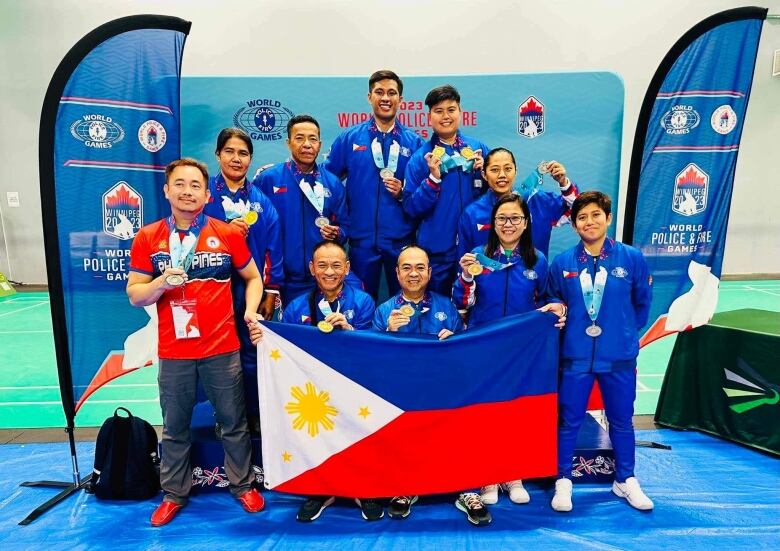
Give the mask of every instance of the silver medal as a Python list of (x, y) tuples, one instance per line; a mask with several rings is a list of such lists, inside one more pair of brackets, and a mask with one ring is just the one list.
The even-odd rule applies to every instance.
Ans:
[(175, 286), (177, 287), (183, 285), (185, 281), (183, 276), (178, 274), (171, 274), (166, 277), (165, 280), (168, 285)]
[(550, 170), (549, 166), (552, 161), (541, 161), (538, 166), (538, 170), (540, 174), (545, 174), (550, 172)]
[(323, 216), (320, 216), (315, 219), (315, 223), (316, 227), (321, 228), (325, 226), (329, 225), (329, 221), (327, 217)]
[(394, 171), (388, 168), (384, 168), (379, 172), (380, 176), (383, 180), (385, 179), (389, 179), (394, 177)]
[(587, 327), (585, 331), (587, 335), (594, 338), (600, 336), (602, 333), (602, 329), (598, 326), (594, 324), (592, 325)]

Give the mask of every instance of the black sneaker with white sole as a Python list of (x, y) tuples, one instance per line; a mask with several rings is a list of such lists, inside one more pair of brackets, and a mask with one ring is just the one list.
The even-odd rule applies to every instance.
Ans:
[(487, 508), (481, 501), (479, 494), (473, 493), (461, 493), (455, 503), (457, 508), (465, 513), (469, 522), (476, 526), (485, 526), (491, 522), (492, 518)]
[(317, 519), (321, 515), (322, 511), (335, 501), (335, 497), (315, 496), (311, 496), (302, 504), (296, 516), (296, 520), (303, 522), (311, 522)]
[(382, 505), (377, 499), (355, 498), (355, 502), (359, 505), (361, 512), (363, 518), (368, 521), (373, 521), (381, 519), (384, 515), (384, 509)]
[(406, 519), (410, 514), (412, 505), (417, 502), (419, 496), (396, 496), (391, 499), (388, 508), (388, 515), (393, 519)]

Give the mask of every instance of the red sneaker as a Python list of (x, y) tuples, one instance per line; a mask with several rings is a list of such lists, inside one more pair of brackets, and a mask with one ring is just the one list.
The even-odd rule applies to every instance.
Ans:
[(151, 517), (151, 525), (155, 527), (163, 526), (172, 520), (183, 506), (170, 501), (163, 501), (154, 512)]
[(255, 489), (253, 488), (238, 497), (238, 499), (241, 503), (245, 511), (251, 513), (255, 513), (263, 510), (264, 506), (264, 499), (260, 493)]

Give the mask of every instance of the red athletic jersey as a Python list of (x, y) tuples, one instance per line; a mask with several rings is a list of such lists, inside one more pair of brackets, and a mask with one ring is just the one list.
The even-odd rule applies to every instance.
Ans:
[[(231, 285), (231, 272), (234, 267), (239, 270), (247, 266), (252, 258), (241, 232), (227, 224), (210, 217), (206, 217), (199, 235), (184, 291), (179, 288), (164, 292), (157, 302), (158, 322), (158, 357), (166, 359), (198, 359), (239, 350), (232, 304)], [(170, 230), (166, 218), (143, 227), (135, 237), (131, 248), (130, 270), (157, 278), (172, 264), (169, 249)], [(200, 337), (185, 339), (176, 339), (170, 302), (183, 298), (197, 300), (197, 315)]]

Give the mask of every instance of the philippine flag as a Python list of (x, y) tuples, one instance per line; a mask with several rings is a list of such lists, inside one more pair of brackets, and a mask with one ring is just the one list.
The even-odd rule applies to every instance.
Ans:
[(285, 185), (281, 185), (283, 186), (273, 186), (273, 190), (274, 194), (281, 193), (286, 193), (287, 191), (287, 186)]
[(531, 312), (439, 341), (434, 337), (380, 333), (336, 331), (326, 334), (307, 326), (265, 323), (263, 340), (258, 351), (263, 460), (266, 488), (298, 494), (355, 497), (378, 497), (452, 492), (505, 480), (551, 476), (556, 472), (557, 382), (558, 335), (554, 315)]

